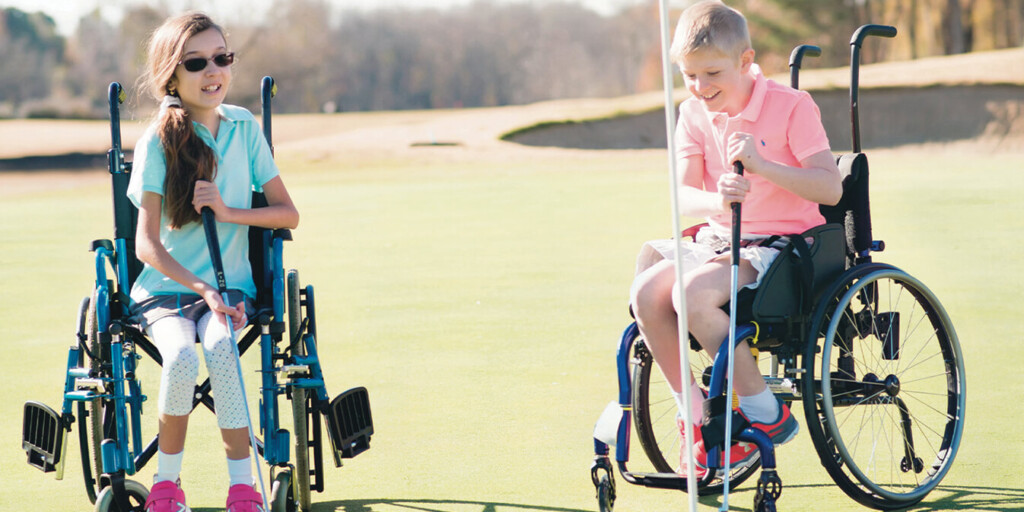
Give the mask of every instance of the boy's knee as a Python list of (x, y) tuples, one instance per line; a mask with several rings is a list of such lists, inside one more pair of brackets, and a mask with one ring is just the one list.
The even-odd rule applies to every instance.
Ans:
[(671, 302), (670, 296), (674, 285), (674, 281), (666, 281), (660, 273), (653, 273), (649, 275), (641, 274), (634, 282), (630, 296), (630, 303), (637, 318), (654, 314), (666, 308)]

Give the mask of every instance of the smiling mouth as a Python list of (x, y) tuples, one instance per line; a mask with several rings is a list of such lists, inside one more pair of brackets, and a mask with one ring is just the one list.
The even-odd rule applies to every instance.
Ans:
[(205, 92), (216, 92), (220, 90), (222, 85), (218, 84), (213, 84), (215, 85), (211, 85), (201, 88)]
[(705, 101), (710, 101), (714, 99), (719, 95), (721, 91), (718, 91), (713, 94), (709, 95), (700, 95), (701, 98)]

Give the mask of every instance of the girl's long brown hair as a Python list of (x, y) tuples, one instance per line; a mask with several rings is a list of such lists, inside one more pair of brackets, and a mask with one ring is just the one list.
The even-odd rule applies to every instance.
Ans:
[[(163, 204), (164, 212), (169, 219), (170, 227), (176, 229), (201, 219), (192, 204), (194, 185), (197, 180), (212, 181), (216, 173), (216, 156), (213, 151), (198, 135), (193, 128), (191, 117), (184, 108), (173, 106), (160, 109), (157, 120), (157, 132), (162, 142), (166, 163)], [(211, 28), (215, 29), (223, 35), (224, 31), (203, 13), (188, 13), (168, 20), (153, 33), (148, 46), (148, 68), (141, 80), (142, 85), (160, 102), (167, 96), (178, 96), (171, 84), (175, 70), (183, 57), (185, 44), (192, 36)]]

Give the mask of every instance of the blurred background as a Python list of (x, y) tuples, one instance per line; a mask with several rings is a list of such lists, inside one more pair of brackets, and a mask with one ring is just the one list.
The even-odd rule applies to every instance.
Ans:
[[(524, 104), (551, 99), (622, 96), (661, 88), (658, 7), (656, 0), (476, 0), (288, 0), (220, 1), (215, 8), (202, 2), (162, 0), (64, 1), (0, 0), (0, 118), (105, 118), (107, 83), (119, 81), (135, 94), (134, 83), (141, 71), (148, 34), (167, 16), (189, 8), (203, 8), (228, 30), (229, 44), (238, 56), (231, 102), (258, 109), (258, 86), (261, 75), (272, 75), (292, 92), (277, 99), (276, 111), (294, 113), (482, 107)], [(768, 74), (784, 71), (791, 48), (802, 41), (818, 45), (825, 51), (814, 67), (844, 66), (849, 60), (849, 36), (857, 26), (868, 22), (896, 25), (901, 37), (865, 47), (863, 62), (896, 61), (1022, 46), (1024, 42), (1024, 0), (729, 0), (749, 18), (758, 61)], [(127, 115), (148, 115), (153, 105), (151, 98), (130, 94)], [(674, 17), (693, 1), (670, 1)]]

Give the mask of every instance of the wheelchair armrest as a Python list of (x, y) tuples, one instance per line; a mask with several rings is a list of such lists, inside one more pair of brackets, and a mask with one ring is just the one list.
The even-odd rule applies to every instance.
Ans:
[(681, 235), (683, 239), (684, 238), (688, 237), (695, 241), (696, 234), (703, 228), (710, 225), (707, 223), (701, 223), (684, 229)]
[(111, 252), (115, 251), (114, 250), (114, 246), (112, 241), (107, 239), (100, 240), (94, 240), (90, 243), (90, 247), (89, 252), (95, 252), (98, 248), (103, 248)]

